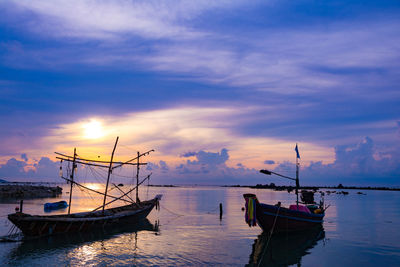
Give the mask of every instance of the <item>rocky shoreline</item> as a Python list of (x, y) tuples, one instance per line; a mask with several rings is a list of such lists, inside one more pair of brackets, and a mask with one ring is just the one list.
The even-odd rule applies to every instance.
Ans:
[(53, 187), (40, 185), (13, 184), (0, 184), (0, 198), (16, 198), (20, 199), (37, 198), (55, 197), (59, 196), (62, 192), (62, 188), (58, 186)]

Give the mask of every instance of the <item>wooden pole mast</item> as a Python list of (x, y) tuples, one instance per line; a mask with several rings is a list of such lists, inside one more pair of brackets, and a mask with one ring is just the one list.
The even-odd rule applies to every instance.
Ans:
[(76, 165), (75, 163), (76, 157), (76, 148), (74, 148), (74, 153), (72, 165), (72, 172), (70, 177), (72, 182), (70, 182), (70, 189), (69, 200), (68, 211), (68, 215), (70, 214), (71, 204), (72, 196), (74, 176), (74, 173)]
[(139, 178), (140, 163), (139, 165), (140, 154), (138, 150), (137, 155), (138, 155), (137, 158), (137, 166), (136, 181), (136, 203), (139, 203), (140, 202), (138, 194)]
[(108, 173), (107, 181), (105, 191), (104, 197), (102, 211), (104, 215), (104, 213), (105, 205), (107, 196), (108, 186), (110, 177), (112, 170), (113, 158), (114, 154), (118, 141), (119, 137), (117, 137), (116, 140), (111, 156), (111, 158)]
[[(298, 191), (300, 186), (299, 183), (299, 168), (298, 155), (298, 151), (296, 154), (296, 198), (297, 198), (296, 202), (297, 206), (297, 210), (299, 210), (299, 200)], [(296, 149), (297, 147), (297, 142), (296, 144)]]

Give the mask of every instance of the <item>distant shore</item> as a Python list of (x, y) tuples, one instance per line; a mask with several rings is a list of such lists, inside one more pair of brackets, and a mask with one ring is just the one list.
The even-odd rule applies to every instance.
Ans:
[[(330, 189), (334, 189), (341, 190), (345, 189), (366, 190), (372, 190), (391, 191), (400, 191), (400, 188), (380, 187), (373, 187), (369, 186), (365, 187), (359, 186), (344, 186), (340, 184), (337, 186), (300, 186), (299, 189), (309, 190)], [(263, 185), (262, 184), (258, 184), (254, 186), (250, 185), (226, 185), (222, 187), (242, 187), (246, 188), (267, 189), (272, 189), (278, 191), (291, 191), (295, 189), (295, 187), (293, 186), (278, 186), (272, 183), (271, 184), (267, 184)]]
[(62, 193), (62, 188), (58, 186), (53, 187), (49, 186), (37, 185), (32, 185), (21, 183), (8, 183), (6, 184), (0, 184), (0, 198), (4, 199), (7, 198), (16, 198), (20, 199), (37, 198), (56, 197)]
[(178, 187), (180, 186), (172, 185), (155, 185), (151, 184), (147, 186), (152, 187)]

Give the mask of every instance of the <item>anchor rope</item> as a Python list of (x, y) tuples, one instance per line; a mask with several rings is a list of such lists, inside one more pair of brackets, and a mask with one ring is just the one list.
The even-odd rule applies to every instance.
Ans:
[(171, 213), (172, 214), (180, 217), (181, 216), (185, 216), (183, 214), (179, 214), (170, 210), (163, 205), (160, 204), (161, 207), (162, 205), (163, 209), (164, 209)]
[(218, 210), (219, 208), (220, 207), (216, 207), (216, 208), (212, 210), (207, 212), (209, 214), (214, 212)]
[[(177, 213), (178, 212), (171, 211), (171, 210), (167, 208), (163, 205), (160, 204), (160, 206), (161, 206), (166, 210), (172, 214), (178, 216), (199, 216), (204, 215), (204, 213), (198, 214), (185, 214), (185, 215)], [(211, 210), (206, 212), (208, 214), (212, 214), (210, 213), (214, 212), (219, 209), (219, 206)]]
[(275, 226), (279, 212), (281, 206), (279, 206), (276, 214), (274, 220), (273, 226), (270, 232), (269, 237), (267, 241), (267, 243), (265, 247), (261, 258), (257, 266), (258, 267), (260, 266), (263, 258), (266, 252), (269, 245), (269, 243), (271, 239)]

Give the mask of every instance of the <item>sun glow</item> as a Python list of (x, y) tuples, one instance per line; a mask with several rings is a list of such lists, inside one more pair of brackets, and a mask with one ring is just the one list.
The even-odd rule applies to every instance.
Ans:
[(94, 190), (98, 190), (102, 189), (102, 186), (96, 183), (86, 183), (85, 186), (89, 188)]
[(97, 139), (102, 137), (103, 136), (104, 136), (103, 128), (101, 122), (97, 120), (91, 120), (91, 121), (83, 125), (84, 131), (84, 137), (88, 139)]
[[(197, 152), (201, 150), (212, 152), (217, 152), (224, 148), (229, 149), (229, 159), (226, 163), (227, 167), (236, 168), (239, 163), (249, 168), (265, 168), (265, 160), (273, 160), (276, 164), (294, 160), (293, 154), (295, 141), (262, 137), (247, 136), (235, 131), (236, 127), (246, 120), (247, 109), (236, 109), (228, 107), (222, 108), (178, 107), (179, 108), (164, 109), (124, 114), (117, 117), (108, 116), (98, 117), (88, 117), (70, 124), (62, 124), (55, 128), (45, 143), (54, 143), (56, 151), (72, 151), (71, 143), (77, 146), (81, 152), (90, 153), (85, 156), (91, 159), (100, 155), (107, 155), (104, 159), (109, 159), (110, 152), (116, 136), (120, 136), (117, 153), (118, 157), (129, 159), (137, 151), (145, 151), (155, 148), (157, 152), (151, 155), (151, 162), (165, 161), (171, 166), (178, 166), (188, 160), (179, 156), (188, 152)], [(334, 162), (334, 150), (311, 143), (302, 142), (300, 148), (304, 166), (312, 162), (322, 161), (326, 164)]]

